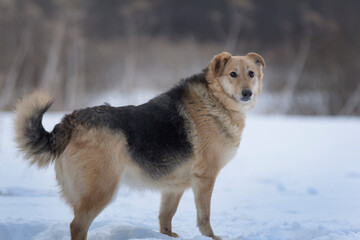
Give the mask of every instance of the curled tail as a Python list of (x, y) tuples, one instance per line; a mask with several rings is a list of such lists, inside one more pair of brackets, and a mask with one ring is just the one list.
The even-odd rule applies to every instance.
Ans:
[(42, 125), (42, 119), (45, 112), (49, 109), (53, 102), (53, 98), (45, 92), (39, 91), (35, 91), (35, 92), (19, 101), (16, 107), (15, 129), (16, 135), (15, 141), (16, 140), (18, 148), (25, 153), (25, 157), (31, 161), (31, 164), (35, 164), (39, 167), (47, 167), (58, 155), (62, 153), (70, 140), (72, 131), (72, 127), (67, 115), (60, 123), (55, 126), (52, 132), (47, 132)]

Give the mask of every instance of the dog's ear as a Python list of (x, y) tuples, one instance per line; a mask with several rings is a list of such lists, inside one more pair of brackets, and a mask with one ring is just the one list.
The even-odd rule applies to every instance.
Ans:
[(219, 54), (214, 56), (209, 65), (208, 68), (215, 76), (220, 76), (222, 73), (224, 69), (226, 64), (229, 60), (231, 58), (231, 54), (230, 54), (226, 52), (223, 52)]
[(264, 67), (265, 69), (266, 65), (264, 60), (259, 54), (251, 52), (246, 55), (247, 56), (253, 59), (256, 64), (259, 65), (261, 64), (263, 68)]

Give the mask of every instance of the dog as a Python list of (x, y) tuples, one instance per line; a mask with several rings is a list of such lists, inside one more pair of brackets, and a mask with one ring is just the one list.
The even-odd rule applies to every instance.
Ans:
[(53, 102), (53, 98), (45, 92), (37, 91), (18, 101), (16, 108), (15, 129), (18, 148), (25, 153), (25, 157), (40, 168), (47, 167), (50, 163), (55, 162), (56, 179), (61, 189), (61, 195), (72, 208), (74, 213), (74, 218), (70, 225), (71, 240), (86, 240), (89, 227), (95, 218), (111, 201), (120, 183), (139, 188), (148, 188), (161, 191), (162, 196), (159, 217), (160, 232), (173, 237), (179, 236), (172, 231), (172, 220), (184, 191), (191, 187), (193, 191), (197, 210), (197, 224), (202, 235), (216, 239), (222, 239), (214, 234), (210, 222), (210, 202), (216, 178), (220, 171), (234, 156), (239, 146), (247, 112), (255, 106), (257, 98), (262, 89), (263, 69), (265, 65), (264, 59), (256, 53), (249, 53), (244, 56), (233, 56), (226, 51), (215, 56), (201, 73), (182, 80), (175, 87), (143, 104), (136, 106), (113, 107), (108, 104), (77, 110), (64, 116), (51, 132), (47, 132), (42, 126), (42, 118)]

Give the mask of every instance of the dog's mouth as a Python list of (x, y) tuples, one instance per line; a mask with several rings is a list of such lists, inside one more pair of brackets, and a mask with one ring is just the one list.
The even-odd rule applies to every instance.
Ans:
[(252, 100), (252, 96), (246, 97), (244, 97), (240, 95), (236, 96), (232, 95), (232, 98), (236, 101), (242, 103), (246, 103), (251, 101)]

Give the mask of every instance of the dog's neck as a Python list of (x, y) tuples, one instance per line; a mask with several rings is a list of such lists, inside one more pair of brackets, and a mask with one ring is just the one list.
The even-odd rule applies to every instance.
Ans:
[(238, 107), (242, 105), (240, 105), (230, 97), (226, 94), (219, 83), (209, 83), (209, 87), (211, 90), (212, 95), (216, 98), (227, 112), (228, 112), (233, 124), (236, 124), (241, 130), (244, 126), (244, 124), (246, 116), (247, 108), (249, 107)]
[(233, 111), (229, 110), (231, 111), (228, 111), (231, 119), (233, 120), (231, 121), (239, 127), (243, 128), (245, 123), (246, 118), (246, 114), (245, 112)]
[(231, 134), (235, 141), (237, 146), (240, 144), (241, 134), (245, 126), (245, 122), (247, 109), (245, 108), (239, 108), (239, 104), (222, 92), (223, 91), (220, 85), (213, 84), (209, 84), (209, 98), (213, 99), (211, 102), (215, 101), (219, 103), (219, 107), (222, 109), (221, 111), (226, 114), (228, 121), (223, 121), (227, 129), (232, 129)]

